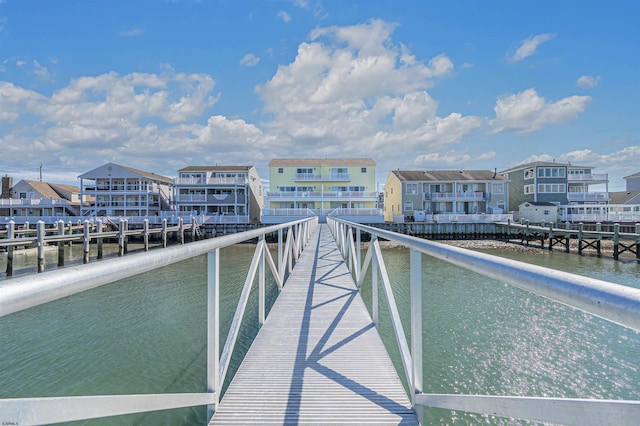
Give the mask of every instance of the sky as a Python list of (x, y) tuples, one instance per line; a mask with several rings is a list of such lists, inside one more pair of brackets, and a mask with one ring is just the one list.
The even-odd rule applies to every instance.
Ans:
[(635, 0), (436, 1), (424, 0), (138, 0), (134, 1), (64, 0), (0, 0), (0, 173), (19, 179), (38, 179), (41, 164), (45, 181), (78, 184), (78, 175), (111, 162), (175, 178), (179, 169), (191, 165), (255, 165), (262, 179), (268, 182), (268, 162), (273, 158), (372, 157), (377, 163), (376, 180), (383, 185), (390, 170), (449, 169), (505, 170), (528, 161), (552, 161), (594, 167), (594, 173), (608, 173), (610, 191), (625, 190), (624, 177), (640, 171), (640, 125), (638, 118), (640, 51), (640, 3)]

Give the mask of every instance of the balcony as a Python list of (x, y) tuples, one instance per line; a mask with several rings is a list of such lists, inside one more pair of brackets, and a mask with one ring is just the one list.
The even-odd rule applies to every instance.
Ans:
[(232, 185), (234, 186), (239, 185), (243, 186), (248, 184), (248, 180), (246, 176), (242, 176), (240, 177), (213, 177), (208, 179), (198, 178), (178, 178), (174, 179), (175, 185), (197, 185), (201, 186), (218, 185)]
[(567, 177), (568, 182), (574, 182), (597, 183), (604, 183), (608, 182), (608, 174), (569, 174)]
[(203, 205), (246, 205), (246, 195), (237, 194), (216, 194), (212, 195), (198, 194), (179, 194), (176, 199), (176, 204), (192, 204), (197, 203)]
[(295, 181), (351, 181), (350, 173), (333, 173), (323, 174), (301, 173), (297, 173), (293, 176)]
[(608, 193), (604, 192), (568, 192), (567, 197), (568, 201), (573, 202), (581, 202), (579, 201), (587, 202), (587, 201), (591, 202), (600, 201), (604, 202), (605, 201), (609, 201)]
[(281, 191), (279, 192), (267, 192), (267, 198), (280, 201), (295, 200), (324, 201), (351, 200), (375, 201), (378, 197), (378, 193), (369, 191)]
[(434, 201), (481, 201), (486, 199), (484, 191), (460, 191), (458, 192), (443, 192), (423, 193), (423, 201), (429, 200)]

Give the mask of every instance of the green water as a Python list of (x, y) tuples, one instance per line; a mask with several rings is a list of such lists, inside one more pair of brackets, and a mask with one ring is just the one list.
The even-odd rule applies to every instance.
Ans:
[[(206, 258), (203, 256), (18, 313), (0, 318), (0, 398), (73, 395), (180, 392), (205, 392), (206, 355)], [(640, 399), (640, 373), (636, 362), (640, 357), (640, 337), (637, 333), (431, 258), (424, 257), (424, 392), (629, 399)], [(534, 254), (500, 252), (502, 256), (636, 287), (640, 277), (640, 265), (555, 252), (541, 252)], [(221, 250), (222, 337), (226, 336), (255, 246), (243, 245)], [(73, 424), (100, 425), (201, 425), (205, 423), (205, 408), (199, 407), (79, 422)], [(404, 324), (408, 333), (408, 253), (400, 249), (386, 249), (384, 255)], [(425, 412), (426, 424), (527, 424), (520, 421), (428, 408)], [(230, 370), (235, 370), (257, 330), (257, 297), (252, 295)], [(381, 309), (381, 333), (397, 367), (401, 367), (386, 309)], [(277, 292), (273, 281), (268, 281), (270, 304)], [(370, 286), (365, 284), (362, 292), (366, 302), (370, 304)]]

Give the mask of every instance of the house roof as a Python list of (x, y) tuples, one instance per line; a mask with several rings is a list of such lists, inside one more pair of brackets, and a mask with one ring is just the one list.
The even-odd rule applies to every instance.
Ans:
[(392, 172), (400, 181), (442, 181), (446, 182), (457, 181), (484, 181), (495, 180), (506, 181), (504, 177), (497, 175), (494, 171), (486, 170), (417, 170), (405, 171), (397, 170)]
[(510, 168), (499, 173), (506, 173), (520, 170), (532, 167), (561, 166), (569, 167), (584, 168), (591, 168), (593, 167), (581, 166), (572, 166), (571, 164), (567, 163), (550, 162), (536, 161), (537, 162), (532, 162), (518, 165)]
[[(169, 185), (173, 183), (173, 179), (168, 177), (144, 171), (130, 167), (117, 164), (113, 163), (107, 163), (99, 167), (83, 174), (78, 177), (92, 179), (96, 177), (95, 175), (97, 171), (105, 167), (115, 166), (116, 167), (127, 171), (133, 174), (152, 180), (158, 181)], [(102, 175), (97, 177), (103, 177)]]
[[(46, 182), (27, 180), (22, 180), (29, 185), (35, 190), (41, 194), (46, 198), (55, 199), (62, 199), (63, 197), (52, 188), (50, 184)], [(77, 192), (80, 192), (79, 188), (76, 188)]]
[(255, 167), (252, 164), (247, 166), (188, 166), (177, 171), (186, 172), (207, 171), (246, 171), (250, 170)]
[(640, 190), (636, 190), (632, 191), (609, 192), (610, 204), (627, 204), (633, 200), (633, 203), (640, 203)]
[(282, 158), (280, 159), (272, 159), (269, 164), (270, 167), (275, 166), (375, 166), (376, 164), (374, 160), (370, 158), (312, 158), (296, 159)]
[(635, 173), (628, 176), (623, 177), (623, 179), (633, 178), (637, 178), (640, 177), (640, 172), (636, 173)]
[(518, 206), (526, 205), (524, 204), (529, 204), (535, 206), (555, 207), (558, 207), (558, 205), (548, 202), (540, 202), (528, 201), (524, 201)]

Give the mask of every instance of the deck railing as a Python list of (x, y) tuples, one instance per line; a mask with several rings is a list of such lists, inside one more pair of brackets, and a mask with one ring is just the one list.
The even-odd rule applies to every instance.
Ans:
[[(85, 265), (81, 268), (62, 269), (40, 274), (16, 278), (0, 283), (0, 317), (36, 306), (200, 255), (207, 254), (207, 284), (208, 288), (207, 311), (207, 391), (200, 393), (178, 393), (130, 395), (105, 395), (0, 399), (0, 419), (4, 425), (22, 425), (47, 424), (203, 405), (209, 406), (208, 418), (219, 402), (219, 397), (229, 365), (251, 289), (257, 275), (258, 279), (259, 319), (261, 325), (265, 319), (265, 281), (267, 265), (278, 287), (281, 288), (317, 223), (317, 217), (268, 227), (139, 254)], [(220, 249), (256, 238), (258, 242), (223, 350), (220, 356), (219, 330), (220, 298), (219, 293)], [(278, 236), (277, 265), (272, 257), (265, 241), (265, 236), (276, 232)]]
[[(422, 406), (516, 418), (533, 421), (574, 425), (635, 425), (640, 417), (640, 401), (483, 395), (443, 394), (423, 393), (422, 316), (422, 253), (487, 276), (640, 332), (640, 289), (633, 288), (480, 253), (354, 223), (328, 218), (328, 223), (357, 285), (361, 286), (367, 271), (371, 267), (372, 295), (372, 320), (378, 326), (378, 283), (380, 278), (382, 291), (385, 296), (414, 408)], [(410, 249), (410, 343), (406, 338), (378, 241), (380, 237)], [(361, 232), (369, 233), (371, 240), (365, 256), (361, 255)], [(416, 410), (419, 416), (422, 410)]]

